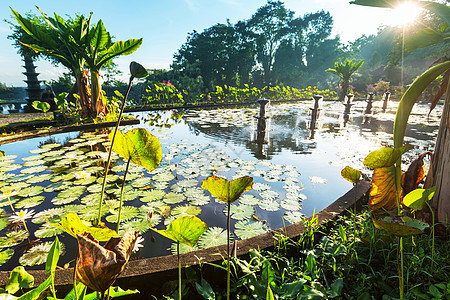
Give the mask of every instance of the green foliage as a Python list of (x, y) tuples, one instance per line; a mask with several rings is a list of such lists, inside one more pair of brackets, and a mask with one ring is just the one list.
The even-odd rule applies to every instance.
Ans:
[(5, 286), (5, 290), (10, 294), (14, 294), (21, 289), (26, 288), (32, 288), (34, 283), (34, 277), (27, 272), (26, 272), (23, 266), (18, 266), (11, 271), (9, 279), (7, 285)]
[(197, 243), (200, 237), (207, 229), (207, 225), (196, 216), (183, 216), (172, 221), (169, 225), (166, 230), (159, 230), (151, 228), (151, 229), (168, 238), (176, 242), (182, 243), (192, 247)]
[(44, 113), (50, 110), (51, 107), (49, 103), (45, 102), (37, 101), (33, 101), (32, 104), (33, 108), (35, 108), (37, 110), (44, 112)]
[(433, 187), (429, 189), (416, 189), (407, 194), (403, 199), (403, 204), (408, 207), (412, 209), (419, 210), (423, 209), (423, 207), (426, 202), (431, 200), (436, 190), (436, 187)]
[(348, 166), (346, 166), (341, 172), (342, 177), (347, 180), (355, 184), (358, 184), (360, 181), (361, 173), (362, 175), (361, 171), (355, 169)]
[(235, 201), (246, 191), (251, 190), (253, 183), (253, 178), (249, 176), (245, 176), (234, 180), (233, 181), (229, 181), (221, 177), (211, 176), (202, 181), (202, 187), (208, 190), (212, 195), (216, 197), (220, 200), (226, 203), (231, 203)]

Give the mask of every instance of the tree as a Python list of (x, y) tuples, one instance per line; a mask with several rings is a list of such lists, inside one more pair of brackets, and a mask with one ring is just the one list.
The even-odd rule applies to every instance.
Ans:
[[(47, 24), (47, 26), (34, 22), (28, 18), (22, 16), (11, 8), (11, 9), (16, 20), (23, 30), (33, 39), (33, 43), (28, 44), (24, 41), (18, 40), (24, 45), (45, 56), (50, 57), (67, 67), (75, 77), (82, 109), (81, 113), (82, 117), (102, 117), (107, 113), (105, 109), (106, 105), (101, 98), (101, 88), (99, 80), (99, 71), (103, 66), (117, 56), (130, 54), (137, 50), (142, 42), (142, 39), (133, 39), (112, 43), (110, 35), (106, 30), (101, 20), (95, 25), (91, 26), (91, 21), (92, 13), (87, 19), (82, 15), (73, 20), (66, 21), (61, 17), (55, 13), (53, 18), (49, 17), (44, 13), (39, 10)], [(89, 93), (87, 72), (84, 70), (88, 67), (91, 74), (91, 94)]]
[[(449, 141), (450, 137), (450, 91), (450, 62), (448, 56), (440, 58), (435, 66), (429, 69), (416, 79), (404, 94), (400, 102), (399, 107), (407, 107), (404, 111), (396, 113), (403, 118), (401, 125), (394, 129), (394, 146), (396, 148), (403, 146), (403, 135), (411, 109), (421, 94), (434, 79), (445, 73), (441, 88), (434, 100), (431, 107), (433, 108), (444, 93), (447, 91), (445, 101), (434, 152), (430, 168), (426, 180), (425, 187), (436, 186), (436, 191), (431, 202), (439, 221), (445, 223), (450, 219), (450, 145)], [(430, 26), (421, 27), (413, 36), (409, 36), (405, 38), (405, 49), (409, 51), (419, 48), (441, 45), (448, 48), (448, 40), (450, 37), (450, 7), (441, 3), (426, 1), (415, 1), (415, 4), (433, 13), (435, 17), (439, 17), (438, 25), (434, 28)], [(350, 3), (361, 5), (392, 8), (403, 1), (399, 0), (355, 0)], [(395, 136), (399, 132), (398, 137)]]
[(352, 60), (345, 59), (344, 63), (340, 60), (337, 62), (335, 62), (335, 69), (327, 69), (326, 71), (330, 73), (334, 74), (338, 76), (342, 79), (341, 84), (341, 90), (339, 96), (339, 101), (343, 101), (348, 91), (349, 87), (352, 77), (363, 64), (364, 60), (360, 60), (359, 62), (355, 62)]

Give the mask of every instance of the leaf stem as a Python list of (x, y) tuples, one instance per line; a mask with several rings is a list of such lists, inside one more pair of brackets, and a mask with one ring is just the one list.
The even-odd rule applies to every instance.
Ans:
[(178, 267), (178, 271), (179, 289), (179, 299), (181, 300), (182, 296), (181, 276), (181, 270), (180, 253), (179, 247), (181, 242), (177, 241), (177, 253)]
[(228, 201), (227, 206), (227, 300), (231, 299), (230, 298), (230, 204)]
[(119, 232), (120, 226), (121, 216), (123, 201), (123, 193), (125, 184), (130, 162), (132, 157), (131, 158), (131, 154), (127, 162), (123, 180), (120, 193), (120, 199), (118, 216), (117, 223), (117, 228), (116, 230), (118, 234)]

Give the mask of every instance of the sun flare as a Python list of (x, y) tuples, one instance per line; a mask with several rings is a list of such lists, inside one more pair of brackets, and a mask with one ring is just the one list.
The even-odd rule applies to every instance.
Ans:
[(392, 20), (392, 24), (398, 26), (403, 26), (411, 24), (421, 12), (422, 10), (421, 8), (417, 6), (414, 2), (403, 2), (403, 3), (396, 7), (393, 11)]

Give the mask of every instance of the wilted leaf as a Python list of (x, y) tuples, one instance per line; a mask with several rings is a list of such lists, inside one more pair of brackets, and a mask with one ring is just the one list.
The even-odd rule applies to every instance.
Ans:
[(373, 151), (365, 158), (363, 162), (365, 166), (372, 169), (393, 166), (397, 160), (401, 157), (401, 155), (409, 150), (411, 146), (407, 145), (397, 149), (386, 147)]
[[(113, 150), (127, 160), (131, 158), (131, 162), (137, 165), (142, 166), (151, 171), (157, 168), (161, 162), (162, 156), (161, 145), (158, 139), (143, 128), (137, 128), (131, 130), (124, 134), (119, 131), (117, 131)], [(109, 136), (111, 140), (114, 134), (113, 130)]]
[(361, 172), (362, 171), (360, 171), (348, 166), (346, 166), (341, 172), (341, 176), (345, 179), (355, 184), (357, 184), (360, 182)]
[(236, 179), (232, 181), (229, 181), (223, 178), (214, 176), (210, 176), (205, 180), (202, 181), (202, 187), (208, 190), (212, 195), (216, 197), (220, 200), (227, 203), (231, 203), (235, 201), (246, 191), (251, 190), (253, 182), (253, 178), (248, 176), (241, 177)]
[[(397, 206), (397, 202), (395, 180), (395, 167), (391, 166), (390, 167), (378, 168), (375, 169), (373, 174), (372, 181), (372, 187), (370, 192), (369, 205), (372, 210), (376, 209), (385, 208), (386, 210), (390, 210)], [(400, 198), (400, 191), (397, 192)]]
[(186, 216), (173, 220), (165, 230), (158, 230), (151, 228), (151, 229), (168, 238), (176, 242), (182, 243), (192, 247), (197, 243), (200, 237), (207, 229), (207, 225), (197, 217), (193, 216)]
[(424, 207), (423, 206), (427, 201), (431, 200), (436, 190), (436, 187), (433, 187), (429, 189), (416, 189), (407, 194), (403, 199), (403, 204), (411, 209), (420, 210)]
[(384, 218), (381, 220), (373, 219), (374, 226), (379, 229), (384, 230), (394, 235), (404, 237), (423, 233), (423, 232), (429, 225), (418, 220), (405, 216), (396, 216), (392, 217), (390, 216)]
[(90, 288), (99, 292), (103, 292), (109, 288), (114, 282), (128, 261), (139, 233), (140, 232), (135, 231), (127, 232), (123, 237), (117, 238), (112, 238), (106, 243), (104, 247), (98, 244), (98, 241), (93, 238), (90, 234), (86, 233), (82, 235), (77, 235), (78, 242), (79, 258), (77, 261), (76, 273), (77, 272), (78, 279)]
[(407, 171), (402, 175), (402, 183), (403, 195), (405, 195), (414, 190), (415, 190), (425, 177), (425, 171), (423, 159), (428, 154), (432, 155), (429, 151), (422, 154), (410, 164)]
[(89, 227), (83, 223), (80, 219), (77, 214), (73, 213), (69, 213), (64, 219), (57, 223), (50, 223), (51, 225), (56, 227), (68, 233), (74, 237), (77, 237), (77, 234), (89, 233), (97, 240), (102, 241), (106, 241), (113, 237), (118, 237), (117, 232), (108, 228)]

